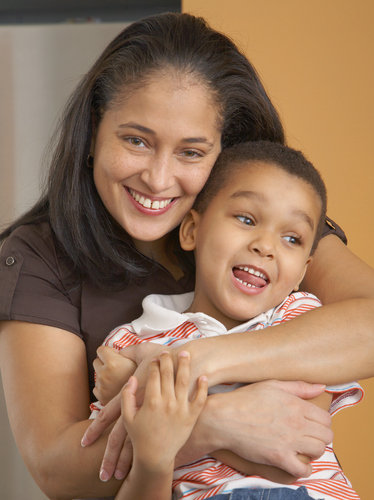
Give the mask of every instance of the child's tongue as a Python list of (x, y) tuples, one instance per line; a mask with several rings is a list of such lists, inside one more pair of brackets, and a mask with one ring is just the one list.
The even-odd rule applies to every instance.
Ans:
[(263, 287), (268, 283), (263, 278), (256, 276), (238, 268), (233, 268), (233, 273), (236, 278), (241, 280), (247, 283), (257, 287)]

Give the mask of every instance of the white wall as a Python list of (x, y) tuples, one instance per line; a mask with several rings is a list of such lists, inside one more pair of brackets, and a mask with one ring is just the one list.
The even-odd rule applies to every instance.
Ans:
[[(63, 105), (75, 85), (107, 43), (123, 28), (125, 24), (94, 24), (10, 26), (0, 26), (0, 227), (31, 206), (38, 197), (43, 153)], [(2, 392), (0, 392), (0, 497), (5, 500), (42, 500), (46, 498), (34, 484), (16, 450), (9, 426)]]

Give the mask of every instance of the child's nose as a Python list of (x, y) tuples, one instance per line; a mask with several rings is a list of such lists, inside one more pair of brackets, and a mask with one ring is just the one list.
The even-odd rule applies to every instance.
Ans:
[(274, 238), (271, 232), (267, 231), (261, 231), (252, 240), (249, 244), (249, 250), (263, 257), (273, 258), (275, 254), (275, 245)]

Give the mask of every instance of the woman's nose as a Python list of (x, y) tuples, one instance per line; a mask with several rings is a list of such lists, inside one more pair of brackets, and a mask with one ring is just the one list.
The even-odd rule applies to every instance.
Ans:
[(173, 156), (164, 153), (162, 154), (155, 155), (149, 158), (146, 168), (142, 171), (141, 176), (142, 181), (146, 184), (149, 190), (153, 193), (161, 193), (171, 187), (173, 182)]

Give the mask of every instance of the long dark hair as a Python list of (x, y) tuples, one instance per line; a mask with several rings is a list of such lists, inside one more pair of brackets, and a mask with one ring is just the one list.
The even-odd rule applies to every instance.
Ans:
[(192, 74), (212, 92), (222, 123), (222, 148), (248, 140), (267, 140), (284, 143), (283, 129), (277, 113), (266, 93), (254, 68), (228, 37), (210, 28), (203, 19), (187, 14), (165, 13), (138, 21), (125, 28), (107, 47), (79, 84), (67, 104), (56, 134), (48, 181), (40, 200), (32, 209), (16, 221), (0, 235), (0, 239), (10, 234), (13, 229), (21, 225), (45, 220), (49, 221), (58, 242), (79, 273), (97, 283), (109, 282), (113, 285), (125, 280), (127, 276), (141, 273), (142, 265), (127, 248), (132, 245), (131, 238), (117, 224), (104, 207), (94, 185), (92, 171), (86, 164), (94, 131), (105, 111), (135, 87), (141, 87), (151, 74), (171, 66), (180, 72)]

